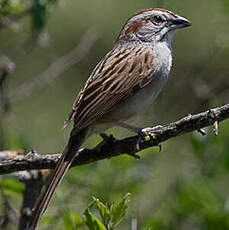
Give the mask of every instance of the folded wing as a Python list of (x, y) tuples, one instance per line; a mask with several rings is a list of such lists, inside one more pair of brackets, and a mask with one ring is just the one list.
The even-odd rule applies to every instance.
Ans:
[(152, 62), (152, 51), (148, 48), (140, 48), (138, 49), (135, 47), (127, 49), (116, 47), (107, 54), (95, 68), (85, 85), (78, 95), (73, 105), (72, 110), (65, 122), (65, 127), (73, 118), (75, 122), (74, 127), (77, 131), (89, 125), (94, 121), (108, 112), (112, 110), (112, 108), (125, 98), (130, 96), (134, 91), (142, 88), (154, 79), (154, 70)]

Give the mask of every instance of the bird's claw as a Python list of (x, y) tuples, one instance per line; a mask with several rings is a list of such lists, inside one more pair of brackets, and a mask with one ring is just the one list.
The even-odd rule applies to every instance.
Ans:
[[(138, 139), (136, 148), (139, 150), (140, 149), (139, 144), (145, 142), (149, 142), (153, 145), (155, 145), (154, 138), (154, 132), (158, 131), (157, 130), (162, 128), (164, 126), (159, 125), (157, 126), (156, 126), (152, 128), (145, 128), (139, 131), (139, 137)], [(161, 144), (159, 142), (157, 145), (159, 148), (159, 152), (161, 152), (162, 148)]]
[[(112, 135), (108, 135), (105, 133), (101, 133), (100, 135), (102, 138), (104, 143), (109, 143), (110, 145), (117, 141), (117, 139), (111, 134)], [(136, 153), (138, 151), (133, 151), (133, 153), (128, 153), (128, 155), (135, 158), (136, 159), (140, 159), (140, 155), (139, 157)]]
[(100, 135), (102, 138), (104, 142), (108, 142), (112, 144), (113, 143), (117, 141), (117, 139), (111, 134), (112, 135), (108, 135), (105, 133), (100, 133)]

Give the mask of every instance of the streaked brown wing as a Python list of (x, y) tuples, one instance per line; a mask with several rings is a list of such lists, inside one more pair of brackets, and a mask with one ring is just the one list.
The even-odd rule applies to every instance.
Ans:
[(141, 88), (148, 84), (153, 78), (152, 58), (151, 51), (147, 48), (135, 49), (137, 48), (121, 49), (117, 47), (107, 54), (95, 68), (85, 85), (78, 95), (74, 103), (71, 113), (65, 122), (65, 127), (73, 118), (75, 121), (75, 129), (81, 129), (89, 125), (95, 120), (112, 109), (117, 104), (123, 99), (131, 95), (134, 89), (138, 87)]

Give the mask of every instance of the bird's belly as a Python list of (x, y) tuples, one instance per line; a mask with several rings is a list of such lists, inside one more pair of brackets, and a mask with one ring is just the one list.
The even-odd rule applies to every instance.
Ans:
[(114, 106), (112, 110), (104, 115), (93, 124), (93, 129), (92, 133), (96, 133), (101, 132), (113, 126), (114, 126), (115, 122), (120, 121), (124, 122), (130, 118), (145, 112), (146, 109), (152, 106), (155, 99), (166, 82), (167, 80), (167, 75), (164, 75), (157, 78), (151, 82), (146, 86), (144, 88), (140, 89), (133, 95), (131, 95), (118, 105)]
[(165, 83), (167, 79), (167, 76), (161, 76), (154, 80), (145, 87), (139, 90), (133, 95), (128, 98), (122, 103), (116, 106), (118, 107), (113, 109), (115, 111), (111, 111), (112, 116), (117, 120), (122, 120), (124, 121), (129, 118), (136, 115), (143, 113), (145, 110), (153, 105), (154, 101), (158, 95)]

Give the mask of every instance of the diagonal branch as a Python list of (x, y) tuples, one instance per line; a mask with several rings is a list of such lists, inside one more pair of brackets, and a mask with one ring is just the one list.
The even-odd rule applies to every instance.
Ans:
[[(175, 122), (171, 123), (167, 125), (161, 126), (157, 129), (149, 128), (147, 130), (151, 135), (151, 141), (143, 141), (139, 143), (139, 137), (137, 136), (132, 136), (124, 139), (118, 140), (105, 139), (94, 148), (92, 149), (81, 149), (78, 154), (78, 155), (73, 163), (73, 166), (81, 165), (116, 156), (123, 154), (132, 154), (153, 146), (156, 146), (161, 143), (171, 138), (191, 132), (214, 124), (216, 121), (219, 122), (229, 118), (229, 104), (212, 109), (210, 109), (204, 112), (193, 115), (189, 115)], [(40, 154), (33, 152), (31, 152), (26, 155), (11, 155), (7, 151), (3, 152), (0, 152), (0, 174), (4, 174), (22, 170), (41, 169), (49, 169), (54, 168), (60, 154)], [(136, 147), (139, 144), (138, 149), (136, 151)]]
[(82, 37), (78, 44), (77, 44), (75, 48), (65, 55), (54, 62), (42, 73), (34, 78), (23, 83), (16, 88), (9, 92), (8, 96), (9, 100), (12, 104), (16, 103), (30, 96), (35, 92), (48, 85), (59, 77), (64, 72), (79, 62), (88, 55), (92, 47), (96, 41), (98, 37), (98, 33), (96, 32), (94, 28), (89, 28)]

